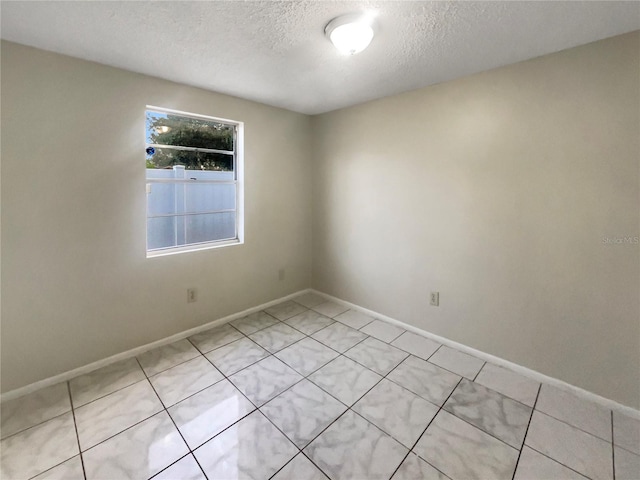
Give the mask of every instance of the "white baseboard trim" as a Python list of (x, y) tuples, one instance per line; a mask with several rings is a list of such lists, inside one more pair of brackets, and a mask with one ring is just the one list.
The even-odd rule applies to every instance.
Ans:
[(344, 300), (316, 290), (309, 289), (314, 293), (336, 303), (341, 304), (375, 318), (400, 327), (408, 331), (412, 332), (494, 364), (508, 369), (539, 382), (548, 384), (610, 409), (635, 418), (640, 419), (640, 411), (612, 400), (575, 386), (568, 383), (487, 353), (431, 333), (403, 322)]
[(0, 395), (0, 403), (11, 400), (49, 386), (66, 381), (116, 362), (140, 355), (145, 352), (183, 339), (214, 327), (225, 324), (237, 319), (267, 308), (311, 291), (311, 289), (304, 289), (294, 293), (224, 317), (173, 335), (129, 350), (86, 365), (33, 383), (10, 391)]

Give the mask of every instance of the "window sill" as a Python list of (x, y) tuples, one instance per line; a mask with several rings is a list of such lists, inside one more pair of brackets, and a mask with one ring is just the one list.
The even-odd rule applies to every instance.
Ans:
[(159, 250), (147, 251), (147, 258), (153, 258), (158, 257), (198, 251), (227, 247), (238, 245), (242, 245), (244, 242), (238, 239), (234, 239), (230, 240), (206, 243), (163, 249)]

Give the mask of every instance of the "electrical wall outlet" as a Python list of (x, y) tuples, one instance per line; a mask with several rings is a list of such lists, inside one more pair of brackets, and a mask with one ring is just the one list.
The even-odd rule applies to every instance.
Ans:
[(197, 301), (197, 290), (194, 288), (189, 288), (191, 289), (187, 289), (187, 301), (188, 303), (192, 303)]
[(278, 270), (278, 280), (280, 281), (284, 281), (285, 277), (285, 269), (283, 268)]
[(431, 292), (430, 297), (430, 305), (433, 306), (439, 306), (439, 292)]

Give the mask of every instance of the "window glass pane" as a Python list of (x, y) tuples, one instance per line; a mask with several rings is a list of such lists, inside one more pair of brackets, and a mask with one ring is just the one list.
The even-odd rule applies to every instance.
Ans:
[(147, 170), (166, 169), (170, 170), (175, 166), (184, 166), (185, 170), (189, 172), (194, 171), (210, 171), (233, 172), (234, 168), (233, 155), (194, 151), (177, 150), (168, 148), (154, 148), (154, 153), (146, 153), (146, 164)]
[(146, 131), (147, 143), (152, 144), (174, 145), (230, 151), (234, 151), (234, 126), (210, 120), (195, 118), (175, 114), (146, 110)]
[(223, 240), (236, 238), (236, 231), (235, 224), (236, 216), (234, 211), (230, 213), (222, 213), (195, 215), (190, 215), (185, 217), (186, 223), (186, 235), (187, 233), (186, 243), (198, 243), (216, 240)]
[(222, 213), (149, 218), (147, 222), (147, 246), (148, 250), (173, 247), (205, 242), (225, 240), (236, 238), (236, 216), (234, 212)]
[(215, 210), (227, 210), (236, 208), (236, 184), (219, 184), (199, 183), (195, 182), (185, 183), (167, 183), (153, 182), (149, 183), (147, 197), (147, 216), (203, 212)]

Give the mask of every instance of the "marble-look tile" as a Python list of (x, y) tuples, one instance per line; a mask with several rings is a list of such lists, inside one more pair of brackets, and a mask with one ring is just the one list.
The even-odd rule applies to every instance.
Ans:
[(223, 380), (169, 408), (168, 411), (191, 449), (194, 449), (243, 417), (251, 412), (256, 408), (227, 380)]
[(534, 406), (540, 385), (540, 383), (510, 370), (488, 363), (486, 363), (474, 381), (476, 382), (531, 407)]
[(302, 305), (308, 308), (311, 308), (322, 303), (327, 300), (322, 296), (312, 292), (307, 293), (294, 298), (293, 301)]
[(190, 337), (189, 340), (195, 345), (198, 350), (204, 354), (239, 339), (244, 337), (242, 333), (229, 324), (224, 324), (224, 325), (208, 330)]
[(195, 456), (209, 479), (267, 479), (274, 474), (293, 457), (299, 452), (294, 445), (265, 418), (260, 412), (256, 411), (220, 434), (194, 451)]
[(405, 332), (393, 341), (392, 345), (425, 360), (427, 360), (441, 345), (429, 339), (411, 332)]
[(615, 457), (615, 476), (616, 480), (636, 480), (640, 479), (640, 456), (634, 454), (619, 447), (615, 447), (614, 455)]
[(322, 344), (311, 338), (305, 338), (282, 350), (274, 355), (302, 375), (307, 376), (323, 366), (338, 356), (338, 353)]
[(350, 327), (355, 329), (359, 329), (367, 325), (375, 320), (374, 318), (361, 312), (354, 310), (347, 310), (347, 311), (336, 316), (334, 319)]
[(161, 472), (152, 479), (154, 480), (207, 480), (192, 454), (189, 454)]
[(72, 412), (68, 412), (45, 422), (4, 439), (0, 443), (0, 478), (14, 480), (31, 478), (79, 454), (79, 452)]
[(382, 377), (372, 371), (345, 357), (340, 356), (329, 363), (308, 377), (314, 383), (345, 404), (345, 405), (350, 406), (354, 403), (379, 381)]
[(386, 377), (391, 380), (427, 400), (437, 405), (442, 405), (457, 385), (461, 377), (412, 355), (407, 358)]
[(331, 319), (312, 310), (308, 310), (286, 320), (285, 323), (307, 335), (310, 335), (334, 323), (334, 320)]
[(58, 465), (35, 477), (33, 480), (85, 480), (84, 472), (82, 462), (79, 455), (78, 455)]
[(413, 453), (410, 453), (396, 472), (392, 478), (392, 480), (450, 480), (446, 476)]
[(303, 380), (276, 397), (261, 407), (261, 411), (292, 441), (302, 450), (306, 445), (347, 409), (344, 405), (308, 380)]
[(317, 340), (335, 350), (342, 353), (361, 341), (368, 337), (367, 335), (337, 322), (313, 334), (312, 337)]
[(257, 406), (262, 405), (302, 379), (300, 375), (276, 358), (271, 356), (229, 377), (229, 380)]
[(144, 353), (137, 357), (139, 362), (147, 376), (152, 376), (179, 364), (197, 357), (201, 354), (186, 338), (177, 342), (154, 349)]
[(145, 375), (136, 358), (131, 358), (111, 364), (84, 375), (72, 379), (69, 383), (74, 409), (78, 407), (123, 388), (145, 379)]
[(282, 349), (303, 338), (305, 335), (284, 323), (279, 323), (259, 331), (249, 336), (249, 338), (270, 352), (274, 353)]
[(3, 402), (0, 411), (0, 426), (1, 438), (5, 438), (18, 432), (41, 423), (71, 410), (68, 386), (66, 381), (58, 384), (50, 386), (12, 400)]
[(555, 418), (563, 421), (584, 431), (608, 441), (612, 440), (611, 433), (612, 429), (611, 420), (611, 411), (597, 404), (578, 397), (573, 394), (547, 384), (543, 384), (535, 408)]
[(382, 380), (357, 402), (352, 408), (356, 412), (407, 447), (410, 450), (438, 411), (438, 407), (409, 391), (386, 379)]
[(348, 411), (334, 423), (308, 446), (304, 451), (314, 463), (320, 467), (333, 480), (361, 479), (374, 480), (388, 480), (406, 455), (408, 450), (395, 440), (373, 425), (351, 411)]
[(206, 356), (224, 375), (229, 376), (246, 367), (270, 355), (267, 351), (248, 338), (242, 338), (222, 347), (209, 352)]
[(525, 446), (522, 451), (515, 474), (514, 480), (541, 480), (545, 479), (552, 480), (585, 480), (586, 477), (549, 458), (530, 448)]
[(304, 454), (300, 453), (274, 476), (271, 480), (326, 480), (328, 479)]
[(328, 317), (333, 318), (342, 313), (347, 311), (348, 307), (330, 301), (326, 301), (311, 308), (312, 309)]
[(399, 327), (380, 320), (374, 320), (374, 321), (360, 329), (363, 332), (384, 342), (390, 343), (406, 331)]
[(282, 321), (286, 320), (307, 310), (307, 308), (293, 301), (287, 301), (266, 309), (265, 310), (267, 313)]
[(213, 384), (225, 378), (207, 359), (200, 355), (198, 357), (178, 365), (149, 378), (149, 379), (166, 408)]
[(613, 478), (613, 471), (611, 447), (610, 443), (542, 413), (534, 411), (525, 441), (526, 445), (580, 473), (594, 480), (605, 479), (609, 480)]
[(445, 411), (441, 410), (418, 442), (414, 450), (418, 455), (446, 475), (453, 479), (502, 480), (511, 480), (516, 464), (518, 456), (518, 451), (502, 442), (461, 420)]
[(374, 371), (384, 376), (392, 370), (410, 354), (405, 352), (379, 340), (370, 337), (359, 343), (344, 353), (344, 355)]
[(154, 475), (189, 452), (185, 443), (166, 412), (163, 411), (84, 452), (83, 456), (87, 480), (105, 480), (131, 478), (148, 478)]
[(75, 410), (75, 417), (80, 446), (83, 451), (135, 424), (161, 411), (163, 407), (161, 403), (147, 379), (101, 398), (83, 406)]
[(231, 324), (236, 328), (246, 335), (249, 335), (269, 326), (279, 323), (279, 320), (263, 311), (259, 311), (242, 318), (232, 321)]
[(524, 439), (532, 411), (531, 407), (527, 406), (489, 389), (464, 378), (445, 404), (443, 408), (447, 411), (514, 447), (520, 449)]
[(484, 364), (484, 361), (472, 356), (443, 345), (436, 353), (429, 358), (429, 362), (433, 363), (452, 372), (467, 378), (473, 380)]
[(613, 414), (613, 441), (616, 446), (621, 447), (640, 456), (640, 420), (614, 411)]

